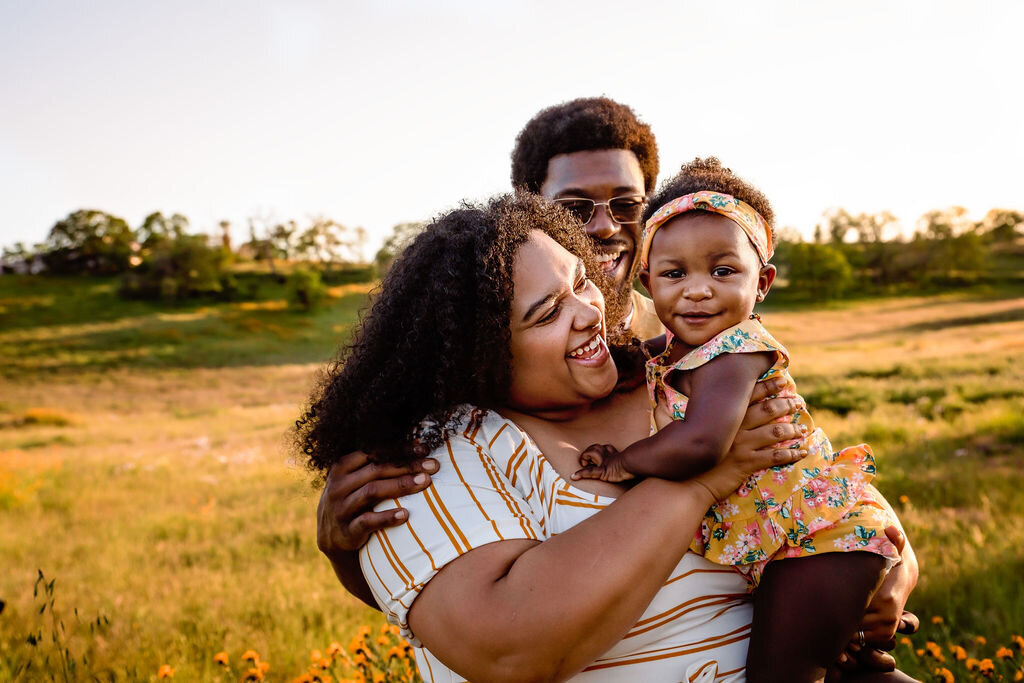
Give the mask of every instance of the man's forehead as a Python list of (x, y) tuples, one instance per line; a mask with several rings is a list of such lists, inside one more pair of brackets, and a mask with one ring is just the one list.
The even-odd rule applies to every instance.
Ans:
[(549, 159), (545, 180), (540, 189), (542, 195), (551, 198), (570, 195), (587, 197), (600, 200), (626, 192), (644, 193), (644, 181), (638, 158), (632, 151), (623, 149), (581, 151), (557, 155)]

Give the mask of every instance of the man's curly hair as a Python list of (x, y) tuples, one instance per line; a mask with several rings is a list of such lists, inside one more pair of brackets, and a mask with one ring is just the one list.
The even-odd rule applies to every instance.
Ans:
[(704, 190), (715, 191), (731, 195), (750, 205), (763, 217), (771, 230), (771, 240), (774, 245), (775, 238), (774, 212), (768, 199), (762, 192), (724, 166), (717, 157), (698, 158), (682, 165), (678, 173), (662, 183), (658, 190), (650, 199), (644, 211), (642, 220), (646, 222), (661, 206), (679, 197)]
[(376, 461), (403, 462), (430, 452), (451, 434), (463, 416), (457, 408), (464, 403), (486, 410), (501, 406), (508, 396), (512, 357), (509, 349), (514, 257), (534, 229), (539, 229), (581, 259), (600, 288), (607, 289), (585, 237), (566, 210), (533, 194), (499, 196), (482, 205), (465, 204), (435, 219), (403, 252), (391, 267), (353, 339), (324, 370), (295, 429), (296, 443), (311, 469), (323, 473), (342, 456), (358, 449), (372, 454)]
[(512, 156), (512, 184), (515, 189), (538, 193), (547, 176), (549, 160), (554, 156), (582, 151), (617, 149), (631, 150), (636, 156), (643, 174), (646, 194), (654, 190), (659, 168), (657, 144), (649, 126), (638, 119), (631, 108), (605, 97), (577, 99), (544, 109), (534, 116), (518, 134)]

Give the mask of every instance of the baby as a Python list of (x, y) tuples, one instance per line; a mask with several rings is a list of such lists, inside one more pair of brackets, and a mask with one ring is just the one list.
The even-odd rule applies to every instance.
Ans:
[[(646, 365), (655, 434), (620, 451), (609, 445), (592, 445), (581, 454), (582, 466), (572, 479), (595, 478), (617, 483), (640, 475), (683, 480), (710, 469), (726, 454), (739, 429), (755, 383), (761, 378), (788, 374), (789, 354), (753, 313), (754, 305), (764, 299), (774, 281), (773, 234), (768, 223), (751, 205), (736, 196), (711, 190), (673, 194), (672, 187), (693, 186), (678, 176), (665, 184), (646, 223), (640, 256), (642, 280), (668, 333), (646, 344), (655, 354)], [(807, 429), (804, 441), (784, 445), (807, 450), (807, 457), (792, 465), (776, 467), (756, 473), (741, 488), (709, 510), (690, 548), (714, 563), (734, 567), (747, 577), (754, 591), (755, 609), (747, 671), (778, 665), (770, 659), (780, 639), (805, 639), (808, 659), (827, 651), (836, 657), (854, 633), (874, 589), (899, 556), (883, 531), (894, 522), (887, 506), (869, 484), (876, 470), (870, 447), (862, 444), (835, 452), (827, 437), (805, 412), (792, 418)], [(760, 193), (729, 173), (727, 186), (767, 204)], [(828, 665), (829, 660), (794, 666), (793, 671), (810, 671)]]

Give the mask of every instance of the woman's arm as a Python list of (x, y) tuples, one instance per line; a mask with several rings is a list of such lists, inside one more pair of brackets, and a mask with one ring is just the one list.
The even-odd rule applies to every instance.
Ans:
[(730, 494), (749, 474), (765, 467), (793, 462), (797, 458), (787, 449), (767, 449), (776, 440), (796, 437), (795, 425), (772, 425), (756, 445), (767, 450), (747, 450), (729, 455), (720, 466), (698, 479), (681, 483), (649, 478), (621, 496), (612, 505), (563, 533), (541, 542), (525, 540), (496, 542), (476, 548), (445, 565), (422, 589), (409, 611), (409, 627), (427, 648), (453, 669), (472, 680), (509, 681), (563, 679), (579, 671), (622, 638), (642, 614), (687, 549), (701, 519), (711, 503)]

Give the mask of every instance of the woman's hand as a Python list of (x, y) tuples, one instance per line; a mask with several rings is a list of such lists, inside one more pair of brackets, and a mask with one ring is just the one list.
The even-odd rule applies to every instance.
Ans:
[(418, 492), (430, 486), (430, 475), (439, 469), (438, 461), (427, 457), (404, 465), (374, 464), (365, 453), (356, 451), (343, 456), (330, 470), (318, 505), (317, 540), (319, 550), (333, 561), (341, 554), (359, 550), (374, 531), (403, 524), (407, 519), (407, 511), (400, 507), (379, 512), (372, 510), (379, 502)]

